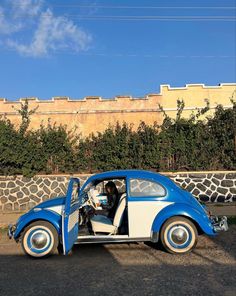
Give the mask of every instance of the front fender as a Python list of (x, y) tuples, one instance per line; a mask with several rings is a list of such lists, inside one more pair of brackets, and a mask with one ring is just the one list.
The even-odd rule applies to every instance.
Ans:
[(195, 221), (204, 233), (212, 236), (216, 234), (213, 229), (212, 223), (204, 211), (198, 210), (186, 204), (171, 204), (160, 211), (155, 218), (153, 223), (152, 226), (152, 232), (155, 233), (159, 233), (162, 226), (166, 220), (174, 216), (183, 216), (192, 220)]
[(44, 209), (40, 209), (42, 210), (36, 211), (33, 210), (20, 217), (16, 225), (16, 228), (14, 234), (14, 239), (17, 239), (20, 235), (24, 228), (31, 223), (36, 221), (41, 220), (47, 221), (53, 225), (57, 231), (60, 236), (61, 232), (61, 227), (62, 223), (61, 218), (62, 220), (61, 215), (58, 214), (49, 210)]

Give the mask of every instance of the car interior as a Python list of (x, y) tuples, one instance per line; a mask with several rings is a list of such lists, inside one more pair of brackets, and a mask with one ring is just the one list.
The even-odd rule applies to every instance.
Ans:
[[(79, 236), (90, 235), (128, 235), (128, 217), (127, 204), (126, 185), (126, 181), (124, 177), (120, 179), (114, 179), (96, 180), (91, 183), (87, 185), (82, 194), (82, 205), (79, 211)], [(106, 184), (113, 181), (119, 193), (112, 197), (116, 199), (113, 204), (112, 208), (108, 206), (108, 195), (106, 191)], [(111, 218), (110, 214), (112, 210), (114, 214)]]

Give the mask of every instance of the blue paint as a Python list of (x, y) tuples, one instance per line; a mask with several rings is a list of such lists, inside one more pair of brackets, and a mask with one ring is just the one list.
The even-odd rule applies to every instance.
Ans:
[[(69, 232), (69, 216), (78, 211), (78, 209), (82, 199), (82, 194), (86, 186), (90, 183), (95, 185), (104, 180), (125, 178), (127, 190), (127, 196), (128, 202), (144, 202), (142, 201), (151, 202), (155, 201), (158, 205), (158, 201), (171, 202), (172, 204), (162, 209), (156, 216), (153, 222), (150, 231), (158, 233), (160, 232), (162, 226), (166, 220), (174, 216), (181, 216), (192, 219), (201, 229), (206, 235), (215, 235), (210, 219), (207, 215), (205, 207), (200, 204), (190, 193), (180, 188), (171, 180), (167, 177), (160, 174), (141, 170), (120, 170), (101, 173), (91, 176), (84, 184), (79, 191), (79, 179), (73, 178), (70, 180), (66, 196), (57, 198), (43, 202), (27, 213), (19, 218), (16, 224), (16, 230), (14, 234), (14, 238), (17, 239), (26, 226), (35, 221), (47, 221), (53, 225), (57, 231), (59, 236), (62, 235), (62, 218), (63, 220), (65, 230), (63, 235), (64, 245), (64, 251), (66, 255), (69, 252), (77, 238), (79, 228), (78, 221), (72, 226)], [(131, 178), (134, 179), (144, 179), (161, 184), (165, 189), (165, 196), (153, 196), (149, 197), (145, 196), (134, 197), (130, 196), (129, 183)], [(46, 208), (64, 205), (64, 211), (66, 215), (62, 216)], [(78, 195), (75, 200), (72, 200), (73, 186), (78, 185)]]
[[(68, 254), (77, 239), (79, 229), (78, 218), (77, 221), (71, 230), (69, 232), (69, 217), (76, 212), (78, 215), (79, 203), (79, 195), (80, 183), (79, 179), (75, 178), (71, 178), (69, 183), (66, 197), (65, 202), (64, 216), (62, 217), (64, 226), (64, 230), (62, 234), (63, 236), (63, 242), (64, 254)], [(76, 185), (77, 190), (77, 194), (74, 197), (74, 201), (73, 198), (73, 189)]]
[(211, 222), (206, 213), (202, 212), (200, 207), (197, 209), (188, 204), (179, 204), (175, 203), (168, 206), (161, 210), (157, 215), (154, 220), (152, 227), (152, 231), (155, 232), (160, 232), (161, 228), (165, 221), (174, 216), (181, 216), (192, 219), (192, 220), (196, 222), (204, 233), (208, 235), (215, 235)]
[(60, 205), (64, 205), (65, 201), (65, 196), (61, 197), (55, 198), (48, 200), (47, 200), (39, 204), (32, 209), (31, 210), (31, 211), (36, 208), (46, 208)]
[(32, 211), (32, 210), (25, 214), (21, 216), (18, 220), (16, 224), (16, 230), (14, 234), (14, 238), (17, 239), (22, 231), (23, 231), (25, 227), (33, 222), (43, 220), (41, 221), (46, 221), (50, 223), (54, 226), (60, 236), (61, 232), (61, 215), (58, 214), (54, 212), (44, 209), (41, 210), (36, 212)]

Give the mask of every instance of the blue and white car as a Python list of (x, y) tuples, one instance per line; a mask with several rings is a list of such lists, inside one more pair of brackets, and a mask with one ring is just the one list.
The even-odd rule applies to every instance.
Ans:
[[(168, 252), (177, 254), (190, 252), (197, 244), (198, 235), (205, 234), (211, 236), (215, 236), (217, 232), (228, 229), (226, 216), (220, 219), (209, 214), (205, 207), (199, 203), (197, 199), (188, 192), (179, 187), (167, 177), (160, 174), (141, 170), (121, 170), (101, 173), (91, 176), (80, 189), (80, 180), (75, 178), (70, 179), (66, 196), (48, 200), (39, 204), (18, 219), (15, 225), (9, 225), (8, 234), (10, 238), (14, 238), (17, 242), (21, 242), (24, 253), (34, 257), (43, 257), (53, 253), (57, 249), (62, 251), (67, 256), (74, 244), (91, 243), (132, 242), (152, 242), (156, 244), (159, 240)], [(108, 218), (106, 210), (101, 209), (101, 201), (105, 203), (105, 184), (109, 181), (113, 181), (117, 185), (119, 193), (119, 202), (113, 219)]]

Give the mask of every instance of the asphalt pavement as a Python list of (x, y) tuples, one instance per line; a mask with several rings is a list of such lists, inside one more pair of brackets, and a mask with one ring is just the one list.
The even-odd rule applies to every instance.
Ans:
[(22, 253), (20, 245), (8, 240), (4, 231), (0, 240), (0, 295), (54, 295), (58, 296), (63, 295), (165, 295), (219, 295), (236, 296), (236, 283), (235, 279), (236, 269), (236, 225), (231, 225), (228, 232), (222, 233), (213, 239), (204, 236), (200, 237), (197, 247), (192, 253), (184, 255), (171, 255), (152, 245), (141, 243), (136, 244), (76, 245), (69, 256), (55, 255), (45, 259), (33, 259), (26, 256)]

